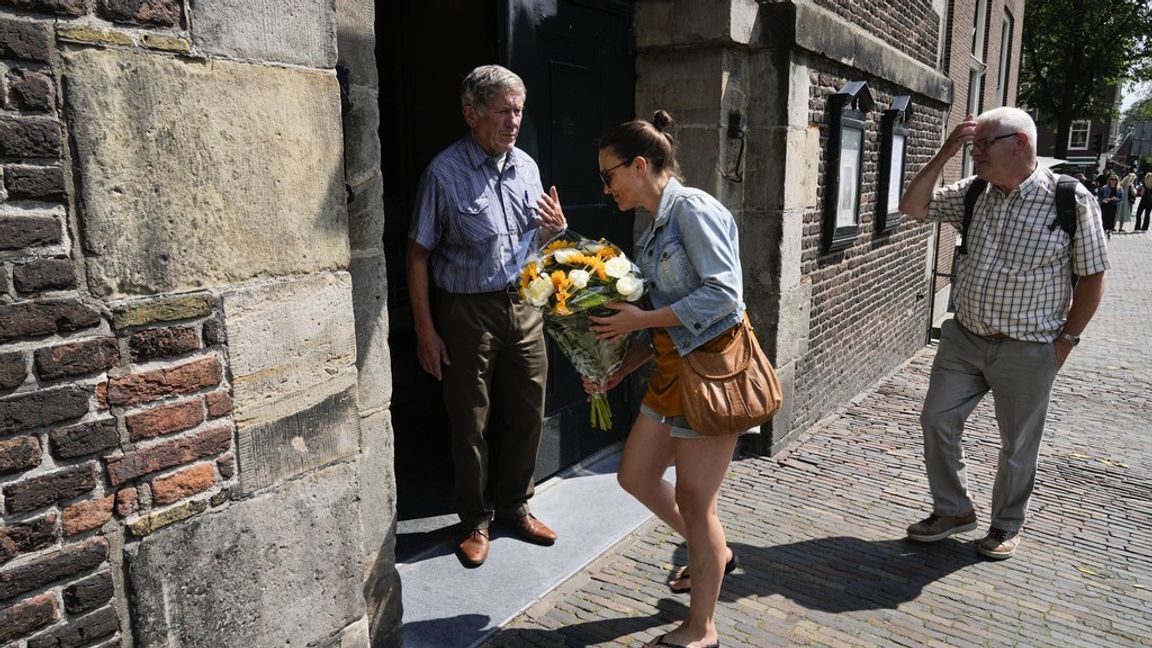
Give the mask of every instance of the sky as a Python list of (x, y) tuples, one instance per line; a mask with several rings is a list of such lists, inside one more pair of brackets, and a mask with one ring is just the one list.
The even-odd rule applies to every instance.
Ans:
[(1133, 83), (1129, 82), (1124, 84), (1121, 91), (1122, 95), (1121, 108), (1121, 113), (1128, 109), (1139, 97), (1142, 93), (1141, 90), (1147, 91), (1149, 83)]

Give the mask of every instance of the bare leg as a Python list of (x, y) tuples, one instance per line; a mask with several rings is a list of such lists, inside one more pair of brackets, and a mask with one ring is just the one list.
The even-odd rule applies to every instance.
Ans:
[(717, 513), (718, 492), (731, 460), (737, 439), (736, 435), (672, 440), (675, 450), (677, 482), (675, 489), (675, 499), (679, 510), (683, 517), (690, 554), (690, 571), (692, 575), (692, 587), (688, 617), (680, 626), (667, 635), (668, 641), (690, 647), (711, 645), (717, 641), (718, 635), (715, 625), (715, 610), (719, 595), (727, 553), (725, 535)]
[(678, 508), (673, 485), (662, 478), (673, 457), (673, 444), (669, 426), (641, 414), (637, 417), (623, 450), (618, 476), (618, 481), (622, 488), (643, 504), (666, 524), (682, 536), (685, 536), (685, 525)]

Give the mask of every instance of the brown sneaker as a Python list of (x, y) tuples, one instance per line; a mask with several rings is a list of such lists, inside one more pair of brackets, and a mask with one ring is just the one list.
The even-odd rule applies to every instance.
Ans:
[(973, 511), (961, 516), (943, 516), (933, 513), (927, 518), (908, 527), (907, 532), (908, 539), (919, 542), (934, 542), (945, 538), (953, 534), (974, 530), (977, 526), (975, 512)]
[(471, 568), (478, 567), (484, 563), (488, 555), (489, 549), (489, 537), (487, 529), (474, 529), (467, 536), (463, 538), (459, 544), (457, 553), (464, 566)]
[(987, 558), (995, 560), (1003, 560), (1012, 557), (1020, 542), (1020, 536), (1018, 532), (1011, 532), (993, 527), (991, 527), (985, 537), (978, 544), (978, 550), (980, 554)]

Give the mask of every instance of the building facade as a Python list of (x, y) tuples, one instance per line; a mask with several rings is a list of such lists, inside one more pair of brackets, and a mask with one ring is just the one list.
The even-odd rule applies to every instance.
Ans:
[[(1126, 164), (1121, 163), (1111, 164), (1118, 143), (1116, 140), (1118, 120), (1109, 117), (1104, 119), (1092, 118), (1074, 120), (1071, 125), (1068, 137), (1066, 155), (1062, 158), (1063, 162), (1061, 169), (1066, 173), (1083, 173), (1088, 177), (1093, 179), (1100, 173), (1107, 169), (1122, 175), (1127, 171)], [(1055, 151), (1058, 149), (1055, 130), (1046, 124), (1038, 123), (1037, 151), (1040, 156), (1055, 157)], [(1109, 86), (1102, 85), (1099, 90), (1100, 95), (1119, 113), (1121, 99), (1119, 85)], [(1034, 109), (1031, 114), (1036, 117)]]
[[(410, 519), (446, 514), (447, 428), (436, 385), (414, 363), (402, 250), (417, 177), (432, 155), (465, 132), (457, 95), (459, 80), (476, 64), (503, 62), (524, 77), (530, 96), (519, 144), (538, 161), (545, 185), (557, 185), (573, 230), (627, 244), (647, 224), (606, 200), (596, 173), (596, 137), (609, 126), (662, 108), (674, 114), (685, 180), (716, 195), (738, 219), (748, 312), (783, 381), (786, 406), (745, 448), (773, 454), (906, 360), (925, 342), (939, 286), (932, 270), (947, 235), (892, 211), (904, 184), (964, 114), (1013, 101), (1023, 2), (850, 2), (842, 0), (507, 0), (374, 3), (370, 0), (209, 0), (17, 0), (0, 6), (0, 345), (0, 644), (36, 648), (84, 638), (84, 646), (402, 646), (400, 591), (394, 556), (397, 529)], [(622, 440), (638, 401), (627, 389), (616, 395), (617, 429), (593, 434), (575, 372), (553, 351), (540, 479)], [(968, 44), (970, 29), (980, 24), (984, 40)]]

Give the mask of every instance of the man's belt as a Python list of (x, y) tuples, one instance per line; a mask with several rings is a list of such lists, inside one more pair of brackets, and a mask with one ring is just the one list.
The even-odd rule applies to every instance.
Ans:
[(996, 341), (1014, 339), (1010, 336), (1001, 332), (996, 332), (992, 334), (984, 335), (975, 332), (957, 319), (957, 324), (967, 332), (972, 335), (986, 339), (995, 340)]

